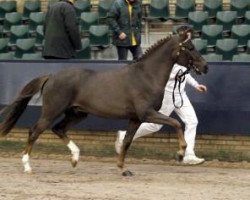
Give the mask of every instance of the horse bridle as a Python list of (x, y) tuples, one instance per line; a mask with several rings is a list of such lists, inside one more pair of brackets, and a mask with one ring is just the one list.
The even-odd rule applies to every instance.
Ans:
[[(180, 69), (176, 74), (175, 77), (175, 81), (172, 94), (173, 103), (176, 109), (177, 108), (181, 108), (183, 105), (183, 98), (180, 91), (181, 85), (181, 83), (183, 83), (185, 79), (185, 75), (189, 73), (192, 68), (194, 68), (193, 61), (193, 59), (191, 58), (189, 58), (189, 61), (187, 66), (184, 67), (188, 68), (183, 72), (184, 71)], [(179, 43), (180, 50), (177, 52), (177, 56), (179, 56), (181, 51), (185, 51), (187, 50), (189, 51), (193, 49), (184, 46), (183, 44), (187, 44), (188, 40), (189, 42), (191, 38), (191, 36), (187, 36), (189, 37), (182, 43)], [(176, 105), (175, 100), (175, 90), (177, 86), (178, 84), (178, 90), (181, 100), (181, 104), (178, 106)], [(191, 57), (190, 55), (189, 57)]]
[[(181, 43), (179, 43), (179, 47), (180, 47), (178, 52), (177, 53), (177, 57), (179, 57), (181, 53), (181, 52), (186, 51), (190, 52), (194, 47), (188, 44), (192, 44), (191, 41), (191, 39), (187, 39)], [(194, 68), (195, 68), (193, 64), (193, 60), (192, 56), (189, 55), (192, 53), (188, 53), (189, 56), (188, 61), (189, 59), (187, 66), (185, 66), (189, 71)]]

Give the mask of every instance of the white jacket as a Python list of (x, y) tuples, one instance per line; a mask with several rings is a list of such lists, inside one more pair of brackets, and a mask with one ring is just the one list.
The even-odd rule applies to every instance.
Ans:
[[(179, 70), (182, 70), (182, 72), (178, 72), (181, 74), (187, 70), (187, 68), (178, 64), (174, 64), (173, 68), (170, 75), (169, 79), (165, 87), (165, 91), (169, 92), (173, 92), (173, 90), (175, 82), (175, 77)], [(185, 80), (181, 83), (180, 89), (180, 93), (184, 93), (185, 92), (185, 88), (186, 84), (187, 83), (192, 86), (195, 87), (199, 85), (199, 84), (190, 74), (186, 74), (185, 76)], [(179, 94), (178, 87), (178, 83), (177, 83), (175, 91), (176, 94)]]

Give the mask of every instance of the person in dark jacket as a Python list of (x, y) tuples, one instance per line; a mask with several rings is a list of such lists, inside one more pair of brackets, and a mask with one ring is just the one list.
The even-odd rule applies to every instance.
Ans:
[(43, 53), (43, 57), (48, 59), (52, 58), (57, 59), (69, 59), (75, 57), (76, 51), (81, 49), (81, 41), (79, 27), (78, 27), (76, 14), (73, 6), (74, 0), (62, 0), (55, 3), (49, 7), (46, 15), (44, 27), (45, 40)]
[(140, 0), (115, 0), (108, 14), (109, 23), (111, 28), (113, 32), (113, 44), (116, 46), (119, 60), (127, 60), (128, 52), (129, 51), (131, 52), (134, 60), (138, 59), (142, 55), (141, 44), (141, 31), (142, 9), (142, 5)]

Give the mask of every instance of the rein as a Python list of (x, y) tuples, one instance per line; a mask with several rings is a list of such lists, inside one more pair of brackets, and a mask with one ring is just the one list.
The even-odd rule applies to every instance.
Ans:
[[(184, 71), (180, 69), (176, 74), (175, 77), (175, 81), (173, 89), (172, 96), (173, 103), (176, 109), (177, 108), (181, 108), (183, 105), (183, 98), (180, 91), (181, 85), (181, 83), (183, 83), (185, 79), (185, 75), (188, 74), (193, 64), (193, 63), (192, 59), (189, 59), (189, 62), (187, 68), (188, 66), (187, 70)], [(180, 54), (180, 51), (185, 51), (186, 49), (187, 48), (182, 45), (186, 43), (191, 39), (191, 35), (189, 34), (187, 39), (182, 43), (179, 44), (180, 49), (181, 50), (177, 52), (177, 56), (181, 55)], [(181, 99), (181, 103), (180, 106), (176, 105), (175, 100), (175, 90), (177, 86), (178, 84), (178, 91)]]
[[(190, 69), (188, 69), (185, 71), (184, 72), (180, 69), (176, 74), (175, 77), (175, 81), (172, 94), (173, 103), (176, 109), (177, 108), (181, 108), (183, 105), (183, 98), (180, 91), (181, 85), (181, 83), (183, 83), (185, 79), (185, 75), (189, 73)], [(178, 86), (178, 91), (181, 98), (181, 102), (180, 106), (176, 105), (175, 100), (175, 91), (177, 84)]]

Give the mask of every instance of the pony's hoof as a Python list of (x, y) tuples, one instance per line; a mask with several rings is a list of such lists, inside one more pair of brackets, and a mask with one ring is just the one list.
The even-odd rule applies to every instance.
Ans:
[(32, 169), (27, 169), (23, 171), (25, 172), (23, 173), (28, 174), (33, 174)]
[(117, 163), (117, 167), (121, 169), (124, 167), (124, 163), (119, 161)]
[(175, 156), (177, 161), (180, 162), (182, 162), (184, 157), (183, 155), (177, 152), (176, 156)]
[(127, 170), (123, 172), (122, 171), (122, 176), (133, 176), (134, 175), (131, 171)]
[(77, 160), (72, 159), (71, 162), (73, 168), (75, 168), (78, 162)]

